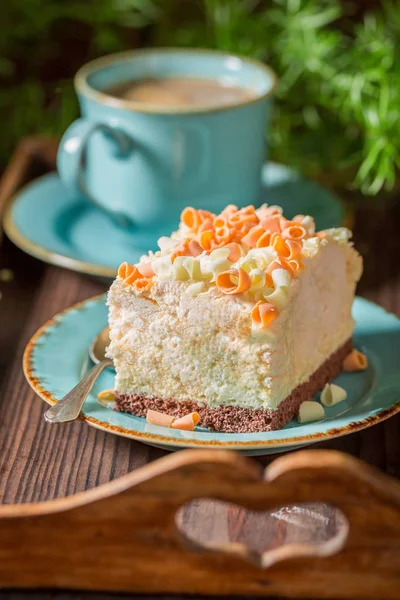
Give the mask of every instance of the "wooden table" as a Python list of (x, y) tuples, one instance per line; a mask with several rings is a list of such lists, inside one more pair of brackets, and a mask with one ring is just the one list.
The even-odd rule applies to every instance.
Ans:
[[(46, 424), (43, 418), (44, 405), (25, 382), (21, 367), (21, 358), (26, 342), (39, 326), (57, 312), (80, 300), (105, 291), (106, 285), (82, 275), (44, 264), (25, 254), (4, 237), (0, 247), (0, 269), (10, 269), (14, 275), (13, 281), (0, 281), (1, 300), (0, 305), (0, 502), (5, 503), (21, 503), (57, 498), (94, 487), (115, 478), (163, 455), (163, 451), (126, 439), (110, 435), (79, 422), (58, 427)], [(400, 238), (398, 234), (400, 219), (400, 203), (393, 203), (382, 210), (377, 202), (372, 201), (357, 209), (355, 215), (355, 242), (366, 261), (364, 274), (358, 289), (359, 294), (400, 315), (400, 277), (398, 257), (400, 253)], [(400, 415), (379, 425), (343, 438), (319, 444), (319, 447), (339, 449), (354, 455), (396, 477), (400, 477)], [(20, 148), (14, 159), (0, 203), (13, 188), (48, 170), (54, 162), (55, 142), (39, 143), (35, 140), (27, 140)], [(112, 598), (108, 595), (53, 592), (2, 592), (0, 596), (1, 600), (31, 600)], [(212, 505), (207, 505), (202, 513), (217, 531), (222, 522)], [(244, 519), (242, 514), (242, 521), (236, 524), (235, 531), (238, 536)], [(273, 459), (267, 457), (256, 459), (267, 465)]]

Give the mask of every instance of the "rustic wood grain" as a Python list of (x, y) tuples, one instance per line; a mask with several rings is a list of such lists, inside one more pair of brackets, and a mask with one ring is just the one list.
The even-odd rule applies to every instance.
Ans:
[[(62, 587), (146, 593), (237, 595), (272, 595), (302, 598), (312, 595), (330, 598), (363, 598), (398, 599), (398, 576), (400, 561), (400, 483), (356, 459), (338, 452), (315, 450), (297, 452), (277, 459), (263, 472), (257, 463), (234, 452), (206, 450), (190, 450), (174, 453), (105, 485), (82, 494), (45, 503), (0, 506), (0, 587)], [(317, 544), (300, 539), (271, 547), (267, 544), (259, 549), (244, 543), (232, 543), (232, 529), (222, 542), (195, 544), (182, 536), (176, 525), (176, 512), (184, 504), (202, 496), (234, 503), (251, 511), (270, 510), (299, 503), (327, 502), (341, 510), (345, 517), (333, 536), (323, 535)], [(314, 524), (315, 504), (309, 505), (308, 513), (293, 512), (291, 517), (300, 516)]]
[[(73, 303), (103, 291), (104, 285), (81, 275), (44, 264), (24, 254), (5, 239), (0, 247), (0, 267), (14, 270), (14, 280), (8, 283), (0, 282), (2, 297), (0, 301), (0, 502), (8, 504), (58, 498), (91, 488), (127, 473), (161, 456), (165, 453), (128, 439), (115, 437), (89, 427), (83, 423), (68, 424), (59, 429), (45, 424), (42, 417), (44, 406), (25, 382), (21, 368), (21, 361), (23, 349), (30, 336), (46, 319)], [(400, 239), (395, 228), (400, 221), (400, 204), (378, 208), (371, 203), (367, 208), (358, 207), (355, 216), (355, 237), (357, 246), (365, 257), (365, 271), (358, 293), (400, 315), (400, 277), (398, 261)], [(395, 477), (400, 477), (400, 416), (395, 417), (381, 424), (353, 435), (319, 444), (318, 448), (338, 449), (361, 458)], [(251, 535), (246, 514), (233, 510), (223, 519), (219, 508), (211, 504), (204, 506), (199, 504), (186, 512), (186, 525), (201, 534), (205, 522), (212, 522), (214, 535), (225, 532), (227, 527), (236, 532), (236, 539)], [(46, 171), (54, 158), (54, 150), (47, 144), (42, 155), (40, 149), (41, 145), (36, 140), (28, 143), (34, 148), (33, 157), (21, 166), (21, 162), (14, 163), (11, 181), (8, 171), (7, 196), (27, 180)], [(1, 600), (14, 600), (44, 598), (69, 599), (103, 597), (108, 600), (108, 593), (104, 596), (57, 592), (47, 592), (31, 595), (26, 592), (0, 592)], [(272, 535), (278, 540), (285, 534), (285, 524), (277, 519)], [(267, 465), (273, 459), (266, 457), (257, 459), (260, 464)], [(251, 522), (255, 532), (259, 530), (262, 520)]]

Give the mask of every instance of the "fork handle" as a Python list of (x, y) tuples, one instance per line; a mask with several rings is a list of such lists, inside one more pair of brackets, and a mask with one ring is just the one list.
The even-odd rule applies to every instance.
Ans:
[(85, 377), (69, 392), (63, 398), (44, 413), (45, 420), (51, 423), (62, 423), (72, 421), (78, 418), (83, 405), (96, 380), (100, 374), (105, 368), (113, 365), (112, 360), (105, 360), (92, 367)]

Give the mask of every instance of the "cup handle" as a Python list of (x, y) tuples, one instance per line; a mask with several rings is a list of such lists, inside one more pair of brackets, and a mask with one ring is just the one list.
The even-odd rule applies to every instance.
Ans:
[(84, 166), (87, 144), (89, 139), (93, 133), (100, 131), (104, 133), (112, 142), (114, 155), (122, 159), (128, 156), (133, 150), (133, 144), (132, 139), (120, 130), (115, 127), (101, 123), (95, 123), (88, 121), (84, 118), (80, 118), (73, 122), (66, 131), (63, 136), (60, 143), (57, 156), (57, 167), (60, 178), (65, 185), (71, 190), (82, 194), (95, 206), (103, 212), (104, 212), (120, 225), (127, 226), (132, 225), (131, 220), (121, 212), (108, 210), (89, 193), (86, 186), (84, 178)]

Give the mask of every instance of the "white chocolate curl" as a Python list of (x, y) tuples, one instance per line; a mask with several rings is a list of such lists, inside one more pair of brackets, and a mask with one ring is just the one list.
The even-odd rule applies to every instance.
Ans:
[[(257, 262), (255, 259), (251, 259), (246, 256), (236, 262), (233, 268), (239, 268), (243, 269), (246, 273), (250, 274), (250, 272), (255, 270), (258, 269)], [(262, 271), (263, 269), (261, 268), (258, 270)]]
[(255, 248), (250, 250), (247, 255), (241, 258), (234, 264), (234, 268), (241, 268), (248, 273), (254, 269), (266, 270), (270, 263), (276, 258), (276, 254), (275, 250), (271, 247), (264, 248)]
[(281, 313), (286, 307), (288, 303), (288, 295), (284, 288), (281, 287), (276, 289), (271, 293), (267, 295), (264, 291), (263, 295), (264, 299), (278, 308)]
[(324, 408), (318, 402), (310, 401), (304, 401), (300, 406), (297, 419), (299, 423), (305, 423), (320, 420), (324, 418), (325, 416)]
[(175, 280), (182, 281), (186, 281), (188, 280), (190, 275), (188, 271), (185, 267), (183, 263), (185, 258), (184, 256), (180, 256), (176, 257), (174, 262), (172, 266), (173, 272), (173, 277)]
[(261, 289), (265, 287), (265, 283), (266, 277), (265, 272), (260, 269), (252, 269), (249, 274), (251, 279), (251, 283), (250, 292), (255, 291)]
[(348, 393), (344, 389), (337, 385), (333, 384), (326, 384), (321, 394), (321, 403), (326, 406), (332, 406), (346, 399)]
[(202, 277), (200, 262), (197, 258), (189, 257), (183, 257), (182, 264), (187, 271), (191, 280), (196, 281), (201, 281)]
[(272, 278), (275, 289), (282, 289), (287, 292), (291, 284), (291, 279), (290, 275), (287, 270), (283, 269), (275, 269), (272, 273)]
[(288, 272), (284, 269), (275, 269), (272, 273), (272, 278), (275, 289), (271, 293), (268, 289), (263, 292), (263, 296), (266, 301), (269, 302), (278, 308), (281, 313), (286, 307), (288, 303), (288, 294), (291, 282), (291, 278)]
[(200, 258), (201, 270), (201, 275), (203, 279), (210, 279), (214, 282), (219, 273), (223, 272), (231, 268), (232, 264), (227, 258), (231, 251), (227, 248), (220, 248), (211, 252), (210, 255), (205, 255)]

